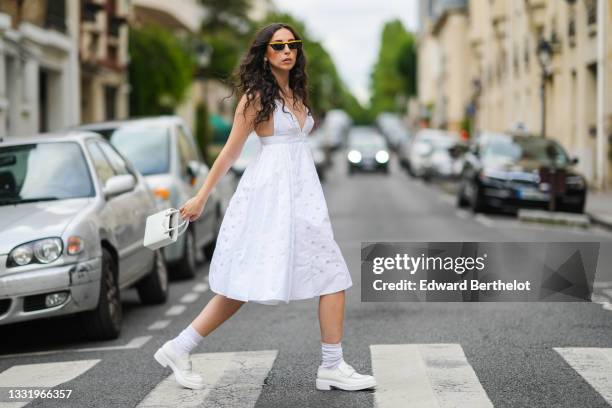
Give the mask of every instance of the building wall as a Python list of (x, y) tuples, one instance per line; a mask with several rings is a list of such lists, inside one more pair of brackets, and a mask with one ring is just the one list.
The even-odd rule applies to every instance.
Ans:
[[(493, 131), (506, 131), (522, 123), (530, 132), (538, 134), (542, 132), (542, 110), (540, 92), (542, 71), (535, 51), (539, 40), (542, 36), (553, 44), (553, 53), (545, 89), (546, 99), (546, 136), (559, 140), (572, 154), (579, 157), (579, 167), (591, 182), (596, 182), (596, 151), (597, 73), (596, 67), (597, 49), (597, 27), (588, 7), (588, 1), (577, 1), (572, 4), (565, 1), (542, 1), (520, 2), (508, 0), (469, 0), (469, 41), (474, 57), (470, 65), (471, 76), (481, 82), (482, 87), (476, 119), (477, 129)], [(606, 114), (608, 125), (606, 132), (610, 135), (612, 119), (612, 81), (608, 79), (607, 88)], [(607, 65), (608, 77), (612, 79), (612, 42), (608, 31), (607, 54)], [(612, 26), (612, 14), (608, 11), (608, 27)]]
[(123, 119), (129, 117), (129, 100), (128, 67), (129, 60), (128, 49), (130, 6), (128, 0), (99, 1), (88, 9), (86, 5), (82, 4), (79, 28), (79, 46), (81, 69), (80, 83), (82, 96), (80, 101), (82, 110), (81, 121), (85, 123), (114, 119)]
[(78, 123), (80, 114), (79, 107), (79, 91), (78, 81), (74, 81), (79, 75), (77, 39), (78, 0), (66, 0), (64, 4), (54, 3), (50, 9), (46, 0), (28, 0), (20, 3), (15, 0), (0, 1), (0, 136), (9, 136), (31, 135), (43, 131), (51, 131)]
[(471, 97), (470, 59), (471, 51), (468, 34), (469, 24), (469, 18), (465, 1), (451, 0), (421, 0), (419, 4), (421, 20), (418, 41), (418, 78), (419, 100), (422, 112), (427, 112), (430, 117), (432, 126), (456, 130), (460, 129), (466, 116), (466, 109)]

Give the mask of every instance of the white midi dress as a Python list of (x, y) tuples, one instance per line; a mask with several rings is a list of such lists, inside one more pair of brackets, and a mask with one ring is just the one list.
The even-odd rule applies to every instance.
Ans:
[(273, 116), (274, 130), (273, 136), (257, 136), (260, 142), (257, 153), (247, 166), (240, 179), (223, 218), (209, 270), (209, 283), (211, 291), (229, 298), (269, 305), (275, 305), (282, 301), (305, 299), (346, 289), (352, 286), (351, 276), (339, 247), (335, 241), (323, 192), (316, 170), (311, 150), (307, 138), (314, 124), (312, 116), (308, 115), (302, 129), (289, 106), (283, 107), (283, 101), (277, 100)]

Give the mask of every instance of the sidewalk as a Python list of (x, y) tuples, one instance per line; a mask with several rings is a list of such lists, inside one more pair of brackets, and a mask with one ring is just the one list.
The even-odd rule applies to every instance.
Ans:
[(601, 192), (589, 191), (587, 194), (587, 198), (585, 212), (590, 217), (592, 222), (602, 225), (609, 228), (612, 228), (612, 191)]

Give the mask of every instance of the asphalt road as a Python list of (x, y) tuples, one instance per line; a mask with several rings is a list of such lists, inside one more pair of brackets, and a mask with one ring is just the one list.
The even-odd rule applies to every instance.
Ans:
[[(208, 263), (202, 264), (197, 280), (172, 282), (169, 303), (154, 307), (141, 306), (134, 290), (122, 292), (125, 310), (122, 335), (117, 341), (94, 343), (81, 340), (78, 327), (66, 319), (0, 327), (2, 343), (0, 362), (0, 388), (4, 402), (9, 388), (43, 386), (73, 391), (68, 399), (35, 399), (27, 407), (242, 406), (269, 407), (361, 407), (386, 406), (605, 407), (612, 396), (606, 381), (612, 378), (612, 312), (606, 302), (607, 290), (612, 288), (612, 233), (595, 226), (588, 229), (523, 224), (512, 217), (500, 215), (475, 216), (454, 206), (454, 199), (436, 187), (410, 178), (394, 161), (390, 174), (360, 174), (349, 177), (339, 156), (324, 185), (334, 235), (351, 270), (354, 286), (348, 290), (343, 350), (345, 360), (359, 371), (370, 373), (374, 370), (381, 387), (371, 392), (316, 391), (313, 384), (320, 359), (320, 335), (317, 316), (317, 298), (273, 306), (246, 303), (238, 313), (204, 340), (196, 351), (195, 368), (215, 377), (211, 388), (202, 393), (176, 388), (169, 371), (153, 361), (153, 354), (159, 346), (185, 328), (213, 295), (206, 283)], [(600, 241), (602, 256), (596, 284), (599, 303), (365, 303), (360, 300), (360, 244), (364, 241)], [(407, 402), (417, 394), (433, 404)], [(587, 352), (601, 353), (598, 361), (588, 360)], [(392, 359), (383, 358), (391, 350)]]

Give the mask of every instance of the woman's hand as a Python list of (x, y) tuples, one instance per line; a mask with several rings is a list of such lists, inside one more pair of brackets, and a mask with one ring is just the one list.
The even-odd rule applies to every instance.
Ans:
[(187, 219), (192, 222), (198, 219), (201, 215), (205, 205), (207, 199), (201, 197), (197, 195), (186, 201), (180, 209), (180, 214), (183, 219)]

